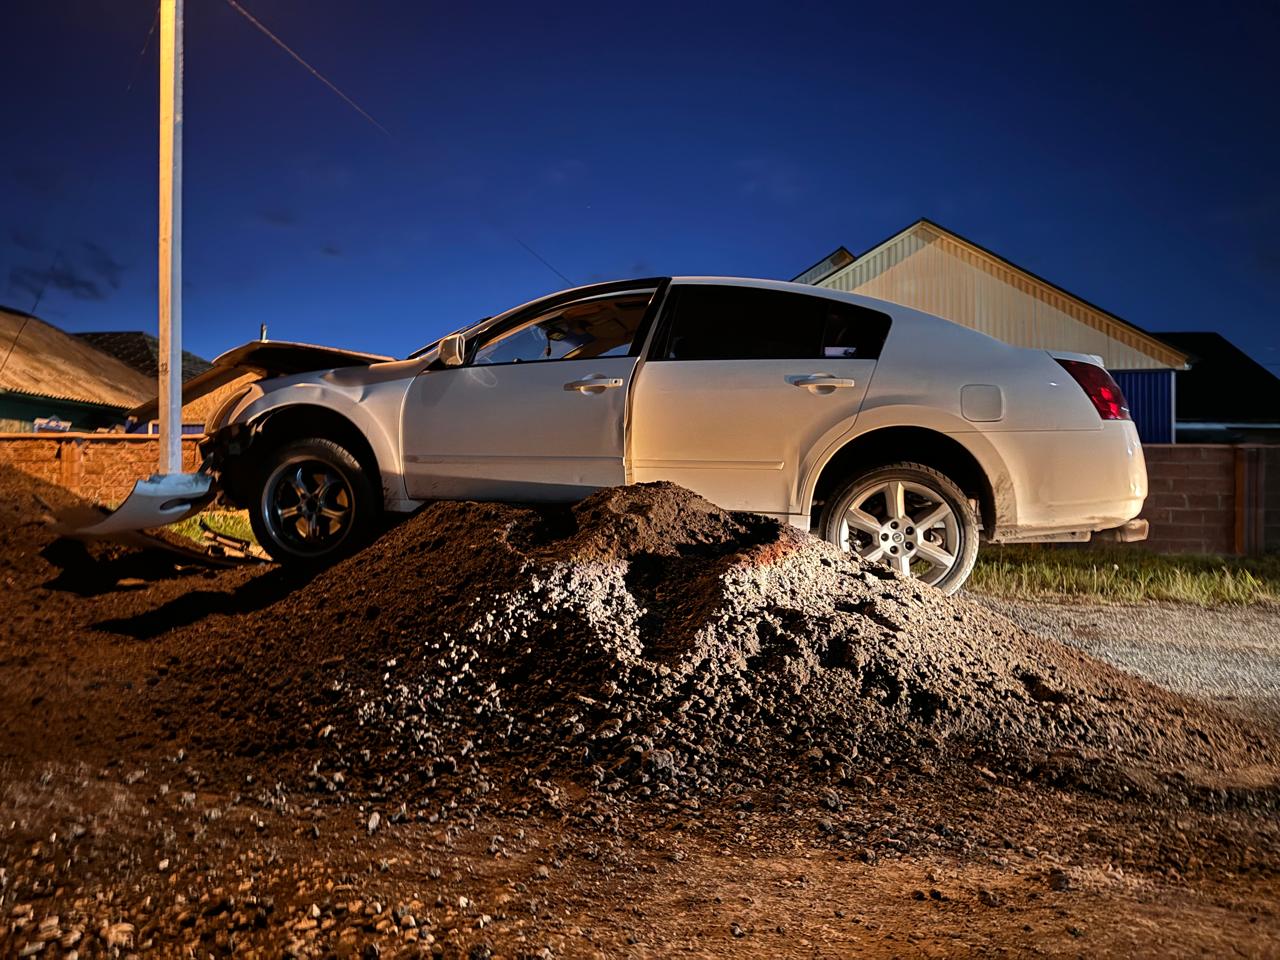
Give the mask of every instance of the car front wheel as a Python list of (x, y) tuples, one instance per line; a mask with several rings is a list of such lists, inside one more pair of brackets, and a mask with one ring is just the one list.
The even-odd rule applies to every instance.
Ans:
[(379, 506), (371, 480), (352, 454), (336, 442), (320, 438), (292, 440), (270, 451), (260, 464), (256, 496), (250, 508), (251, 525), (261, 546), (278, 562), (327, 563), (351, 552), (367, 540), (376, 520)]
[(868, 470), (845, 483), (829, 498), (820, 518), (818, 533), (830, 542), (869, 561), (885, 564), (903, 575), (916, 578), (947, 593), (954, 593), (967, 579), (975, 563), (979, 538), (978, 522), (968, 498), (949, 478), (932, 468), (916, 463), (896, 463)]

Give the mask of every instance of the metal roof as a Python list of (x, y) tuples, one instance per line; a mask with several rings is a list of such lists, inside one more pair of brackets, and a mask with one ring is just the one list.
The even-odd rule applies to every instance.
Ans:
[(121, 408), (130, 408), (156, 391), (155, 381), (110, 355), (32, 315), (0, 308), (0, 389), (54, 399), (72, 400)]

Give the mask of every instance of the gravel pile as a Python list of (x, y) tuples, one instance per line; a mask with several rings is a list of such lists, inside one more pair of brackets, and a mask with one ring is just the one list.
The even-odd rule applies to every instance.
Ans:
[[(672, 484), (605, 489), (570, 510), (453, 503), (434, 504), (362, 552), (257, 613), (204, 620), (183, 638), (194, 657), (182, 683), (159, 684), (173, 737), (245, 757), (286, 756), (311, 788), (327, 791), (367, 790), (392, 799), (437, 794), (457, 802), (515, 784), (553, 794), (566, 775), (593, 794), (697, 796), (732, 793), (814, 773), (826, 785), (861, 776), (861, 757), (965, 762), (1121, 793), (1206, 788), (1268, 758), (1269, 744), (1239, 721), (1128, 676), (1056, 641), (1026, 633), (998, 615), (844, 555), (824, 542), (757, 515), (729, 513)], [(200, 707), (209, 721), (190, 725)]]

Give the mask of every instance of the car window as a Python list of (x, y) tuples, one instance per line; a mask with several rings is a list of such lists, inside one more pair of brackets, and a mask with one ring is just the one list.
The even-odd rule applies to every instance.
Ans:
[(717, 285), (688, 285), (674, 288), (669, 298), (664, 335), (654, 354), (656, 359), (689, 360), (737, 359), (877, 359), (890, 326), (890, 317), (882, 312), (822, 297), (775, 290)]
[(561, 305), (504, 331), (478, 348), (472, 362), (476, 364), (516, 363), (626, 356), (652, 298), (653, 290), (636, 293), (596, 298)]

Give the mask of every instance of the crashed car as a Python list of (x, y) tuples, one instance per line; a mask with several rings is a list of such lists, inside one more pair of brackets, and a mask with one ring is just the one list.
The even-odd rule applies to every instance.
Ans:
[(993, 542), (1142, 538), (1146, 523), (1136, 520), (1148, 488), (1141, 445), (1123, 396), (1097, 357), (1013, 347), (941, 318), (859, 295), (765, 280), (677, 277), (599, 283), (546, 296), (445, 336), (403, 360), (278, 341), (250, 343), (227, 353), (184, 390), (187, 401), (251, 371), (262, 377), (225, 403), (207, 425), (205, 470), (215, 476), (224, 498), (249, 511), (260, 544), (279, 561), (323, 561), (350, 551), (372, 533), (385, 513), (405, 513), (435, 499), (572, 501), (608, 485), (662, 480), (682, 484), (725, 508), (769, 514), (947, 592), (956, 590), (971, 572), (981, 538)]

